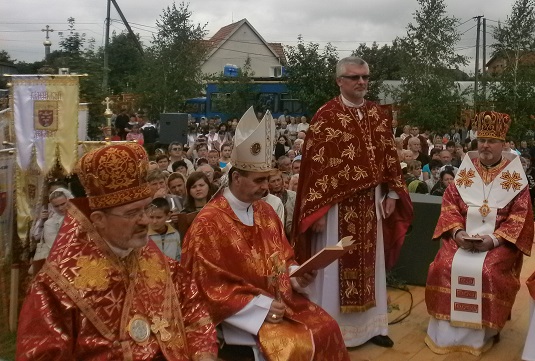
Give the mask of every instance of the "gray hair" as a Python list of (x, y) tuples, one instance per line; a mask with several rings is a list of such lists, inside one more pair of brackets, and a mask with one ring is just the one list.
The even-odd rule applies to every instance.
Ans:
[(367, 62), (362, 59), (359, 57), (353, 56), (349, 56), (351, 57), (347, 57), (340, 59), (336, 65), (336, 77), (338, 77), (342, 75), (345, 71), (345, 67), (350, 64), (353, 64), (359, 66), (368, 66)]

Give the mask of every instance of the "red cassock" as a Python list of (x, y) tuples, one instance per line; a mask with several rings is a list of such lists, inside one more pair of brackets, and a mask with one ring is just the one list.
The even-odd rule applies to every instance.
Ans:
[[(520, 282), (519, 278), (523, 260), (523, 254), (530, 256), (533, 240), (533, 234), (534, 228), (532, 206), (528, 187), (525, 187), (506, 207), (497, 210), (497, 216), (494, 234), (501, 237), (505, 240), (505, 244), (488, 251), (483, 265), (482, 284), (482, 324), (486, 327), (499, 330), (503, 327), (509, 316), (517, 293), (520, 287)], [(456, 243), (451, 236), (451, 230), (457, 228), (466, 228), (465, 222), (468, 208), (454, 185), (450, 185), (444, 193), (440, 217), (432, 239), (441, 239), (443, 243), (434, 261), (430, 266), (428, 274), (425, 298), (429, 314), (439, 320), (450, 320), (451, 269), (453, 258), (458, 248)]]
[[(366, 100), (359, 109), (346, 106), (340, 97), (336, 97), (320, 108), (311, 121), (304, 144), (293, 224), (294, 228), (292, 239), (298, 260), (302, 263), (311, 256), (311, 233), (310, 226), (328, 212), (333, 205), (338, 204), (338, 217), (339, 239), (351, 235), (355, 241), (352, 251), (348, 252), (339, 260), (340, 272), (340, 303), (342, 312), (363, 312), (375, 305), (375, 293), (367, 291), (375, 288), (375, 268), (377, 233), (377, 217), (375, 209), (375, 188), (381, 184), (384, 194), (394, 190), (400, 198), (396, 203), (395, 213), (382, 221), (386, 269), (392, 268), (398, 257), (405, 235), (413, 216), (412, 204), (404, 183), (392, 132), (391, 118), (375, 103)], [(351, 287), (356, 287), (356, 292), (349, 292)]]
[(198, 359), (207, 354), (217, 355), (217, 346), (214, 326), (205, 309), (197, 298), (197, 291), (188, 274), (175, 262), (164, 256), (151, 240), (146, 247), (134, 250), (125, 259), (119, 259), (96, 232), (87, 217), (80, 209), (88, 209), (86, 199), (79, 199), (79, 208), (71, 204), (57, 238), (43, 269), (34, 279), (21, 311), (17, 340), (17, 360), (174, 360), (181, 361)]
[[(271, 206), (263, 201), (253, 202), (254, 226), (248, 226), (242, 223), (235, 214), (224, 196), (220, 195), (205, 206), (189, 229), (184, 241), (181, 262), (194, 278), (198, 286), (201, 297), (207, 305), (214, 323), (218, 324), (241, 310), (256, 296), (261, 294), (275, 299), (279, 298), (288, 307), (283, 322), (278, 324), (264, 322), (259, 331), (258, 343), (266, 360), (308, 360), (312, 359), (320, 361), (349, 360), (338, 325), (326, 312), (300, 294), (293, 291), (287, 270), (290, 265), (294, 264), (293, 251), (284, 234), (283, 226)], [(313, 344), (310, 336), (311, 332), (313, 336)]]

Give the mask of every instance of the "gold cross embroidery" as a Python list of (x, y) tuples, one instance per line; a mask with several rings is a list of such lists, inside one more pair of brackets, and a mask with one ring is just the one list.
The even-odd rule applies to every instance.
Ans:
[(152, 321), (151, 329), (156, 335), (159, 331), (161, 340), (165, 342), (170, 340), (171, 338), (171, 333), (164, 328), (169, 327), (169, 324), (167, 320), (163, 319), (162, 319), (158, 316), (153, 316)]

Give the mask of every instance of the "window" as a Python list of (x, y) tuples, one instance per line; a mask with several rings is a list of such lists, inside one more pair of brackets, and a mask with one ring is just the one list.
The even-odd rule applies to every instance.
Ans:
[(270, 77), (274, 77), (278, 78), (282, 77), (283, 69), (283, 67), (281, 66), (274, 66), (270, 68)]

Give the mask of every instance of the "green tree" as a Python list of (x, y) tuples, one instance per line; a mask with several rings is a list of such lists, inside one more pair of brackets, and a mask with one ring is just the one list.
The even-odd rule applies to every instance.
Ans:
[(16, 60), (12, 59), (9, 53), (5, 50), (0, 50), (0, 63), (15, 64)]
[(396, 41), (390, 46), (385, 44), (381, 47), (375, 42), (371, 45), (373, 46), (369, 47), (364, 43), (360, 44), (357, 49), (353, 52), (353, 55), (360, 57), (368, 63), (370, 70), (371, 79), (369, 85), (367, 96), (367, 99), (375, 101), (379, 101), (379, 94), (382, 89), (383, 80), (400, 80), (400, 72), (401, 68), (400, 59), (400, 51)]
[(338, 60), (338, 56), (336, 48), (329, 43), (325, 46), (324, 50), (320, 54), (319, 43), (311, 43), (305, 44), (302, 36), (298, 36), (298, 45), (294, 47), (287, 47), (287, 54), (288, 63), (286, 68), (288, 76), (288, 86), (293, 95), (293, 97), (299, 99), (308, 113), (313, 114), (324, 104), (339, 93), (339, 89), (335, 82), (336, 64)]
[(535, 104), (533, 100), (535, 96), (535, 90), (533, 85), (535, 81), (535, 65), (533, 61), (535, 49), (535, 2), (531, 0), (517, 0), (513, 6), (511, 15), (507, 17), (506, 21), (496, 27), (493, 33), (496, 43), (492, 45), (494, 49), (493, 56), (505, 60), (505, 66), (502, 72), (495, 77), (496, 82), (490, 84), (491, 95), (495, 103), (495, 110), (509, 114), (512, 119), (511, 134), (516, 137), (521, 138), (528, 129), (532, 129), (533, 120), (530, 116), (535, 115)]
[[(139, 51), (132, 37), (126, 32), (117, 33), (113, 32), (109, 43), (108, 54), (108, 65), (110, 70), (109, 75), (109, 89), (115, 94), (123, 92), (129, 92), (137, 87), (139, 82), (139, 76), (143, 67), (143, 56)], [(136, 35), (139, 41), (139, 34)]]
[(412, 124), (416, 124), (425, 129), (437, 131), (446, 131), (459, 119), (461, 109), (464, 103), (463, 95), (455, 83), (456, 74), (451, 70), (467, 64), (467, 58), (455, 53), (455, 46), (460, 39), (460, 35), (456, 29), (459, 22), (457, 18), (447, 15), (444, 0), (417, 0), (420, 7), (414, 14), (415, 23), (410, 23), (407, 27), (407, 36), (395, 40), (399, 42), (401, 67), (400, 71), (401, 81), (400, 89), (391, 91), (400, 104), (400, 119)]
[(198, 94), (202, 88), (201, 62), (206, 54), (207, 48), (203, 39), (207, 33), (205, 25), (193, 24), (191, 12), (188, 5), (182, 2), (177, 7), (174, 3), (165, 9), (156, 24), (158, 29), (144, 58), (143, 69), (138, 88), (139, 92), (144, 95), (144, 103), (153, 115), (163, 112), (179, 111), (183, 108), (185, 99)]
[(238, 68), (238, 72), (236, 77), (230, 77), (226, 76), (222, 73), (212, 79), (218, 86), (219, 93), (216, 97), (212, 97), (212, 109), (222, 113), (228, 114), (230, 118), (239, 118), (251, 105), (255, 106), (257, 111), (264, 110), (258, 102), (259, 91), (258, 86), (253, 83), (254, 72), (251, 68), (251, 59), (248, 57), (242, 67)]

